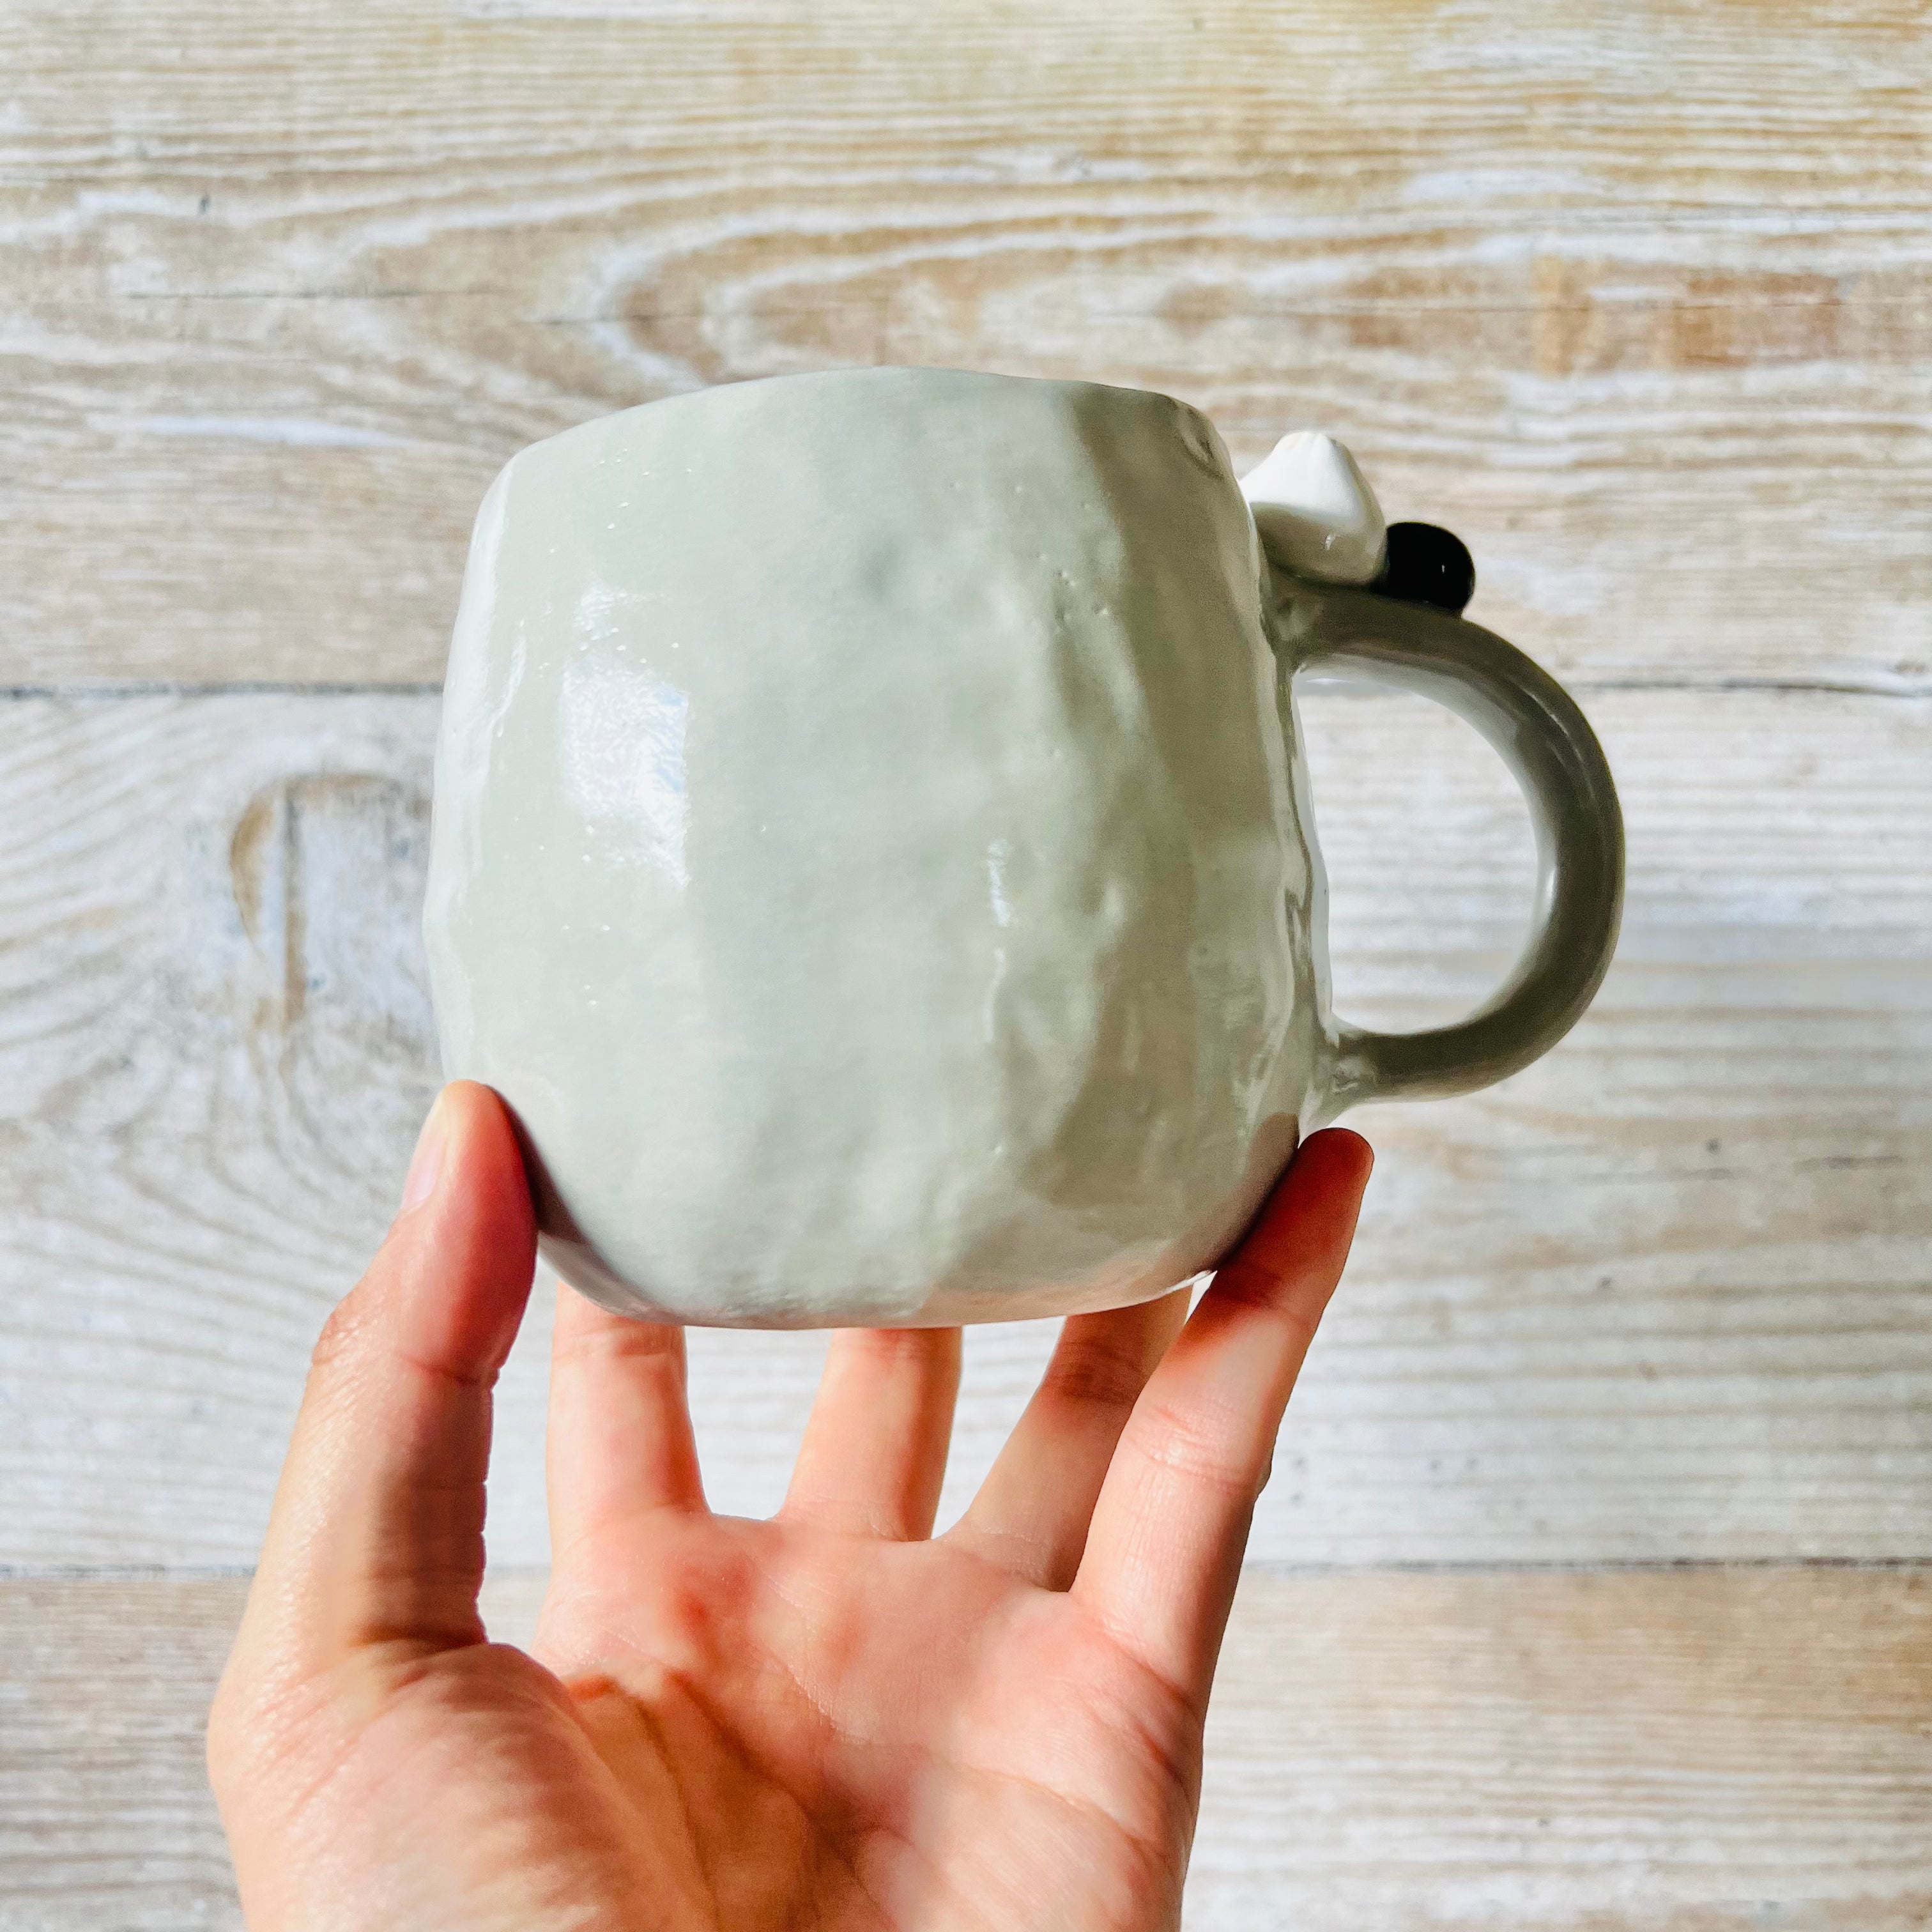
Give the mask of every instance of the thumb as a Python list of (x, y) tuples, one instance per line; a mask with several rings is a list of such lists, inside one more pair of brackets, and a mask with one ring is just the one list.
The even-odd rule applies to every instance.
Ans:
[(432, 1650), (482, 1640), (476, 1601), (483, 1567), (484, 1488), (490, 1436), (490, 1390), (519, 1327), (532, 1279), (535, 1236), (530, 1196), (517, 1142), (504, 1103), (488, 1088), (464, 1082), (445, 1088), (426, 1120), (395, 1223), (365, 1276), (331, 1315), (319, 1340), (232, 1669), (278, 1664), (304, 1674), (359, 1646), (394, 1641)]

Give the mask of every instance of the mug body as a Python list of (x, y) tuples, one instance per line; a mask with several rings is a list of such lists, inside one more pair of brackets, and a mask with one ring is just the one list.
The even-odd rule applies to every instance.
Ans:
[(479, 512), (451, 656), (437, 766), (426, 936), (446, 1072), (497, 1088), (517, 1115), (532, 1159), (544, 1255), (574, 1286), (617, 1310), (680, 1322), (760, 1327), (924, 1324), (1066, 1313), (1148, 1298), (1209, 1266), (1251, 1214), (1292, 1151), (1324, 1049), (1311, 925), (1319, 901), (1262, 603), (1256, 530), (1216, 431), (1196, 410), (1148, 392), (935, 370), (868, 369), (759, 380), (650, 403), (524, 449), (497, 476)]

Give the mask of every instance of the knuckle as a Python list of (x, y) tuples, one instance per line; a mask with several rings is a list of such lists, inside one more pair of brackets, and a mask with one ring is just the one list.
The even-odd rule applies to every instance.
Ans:
[(261, 1737), (273, 1728), (278, 1714), (276, 1700), (267, 1685), (244, 1676), (232, 1661), (220, 1681), (208, 1710), (205, 1735), (206, 1760), (210, 1785), (218, 1799), (244, 1785), (259, 1753)]
[(1249, 1258), (1238, 1256), (1218, 1268), (1214, 1280), (1214, 1291), (1223, 1305), (1278, 1312), (1285, 1287), (1279, 1275)]
[(621, 1324), (610, 1323), (558, 1336), (553, 1342), (553, 1358), (575, 1365), (608, 1363), (650, 1364), (662, 1362), (681, 1369), (683, 1356), (681, 1331), (624, 1318)]
[(1138, 1352), (1107, 1342), (1089, 1341), (1053, 1357), (1042, 1378), (1042, 1387), (1051, 1400), (1072, 1406), (1117, 1409), (1132, 1408), (1147, 1381), (1147, 1369)]
[(1227, 1314), (1259, 1318), (1277, 1328), (1292, 1345), (1304, 1351), (1311, 1344), (1327, 1300), (1325, 1296), (1311, 1300), (1294, 1282), (1252, 1263), (1237, 1260), (1217, 1271), (1212, 1290), (1216, 1306)]
[(361, 1726), (358, 1723), (344, 1724), (344, 1689), (339, 1675), (285, 1656), (256, 1660), (245, 1671), (232, 1660), (210, 1704), (203, 1739), (208, 1785), (220, 1810), (232, 1820), (286, 1790), (286, 1780), (310, 1776)]
[(1139, 1454), (1158, 1470), (1233, 1500), (1252, 1503), (1259, 1493), (1258, 1473), (1240, 1453), (1226, 1418), (1159, 1402), (1136, 1415), (1133, 1442)]
[(311, 1371), (325, 1377), (332, 1375), (362, 1353), (374, 1327), (375, 1313), (364, 1286), (359, 1285), (332, 1310), (317, 1336), (310, 1352)]
[(945, 1331), (915, 1328), (850, 1330), (841, 1340), (843, 1349), (888, 1370), (902, 1365), (920, 1366), (942, 1350)]

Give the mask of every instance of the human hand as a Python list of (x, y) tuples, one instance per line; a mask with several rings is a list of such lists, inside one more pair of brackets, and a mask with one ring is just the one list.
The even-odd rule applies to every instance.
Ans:
[(1198, 1795), (1202, 1726), (1217, 1650), (1284, 1405), (1347, 1252), (1370, 1155), (1348, 1132), (1314, 1136), (1190, 1317), (1186, 1295), (1067, 1322), (1041, 1385), (964, 1518), (932, 1536), (959, 1371), (958, 1330), (844, 1330), (835, 1336), (784, 1508), (768, 1522), (712, 1516), (705, 1504), (687, 1407), (682, 1331), (609, 1316), (566, 1288), (556, 1310), (548, 1468), (554, 1568), (531, 1653), (488, 1641), (477, 1611), (492, 1384), (520, 1323), (532, 1280), (535, 1240), (524, 1174), (504, 1108), (487, 1088), (455, 1084), (432, 1113), (397, 1222), (367, 1274), (323, 1329), (242, 1625), (210, 1718), (210, 1767), (254, 1932), (831, 1932), (832, 1928), (1138, 1932), (1176, 1925)]

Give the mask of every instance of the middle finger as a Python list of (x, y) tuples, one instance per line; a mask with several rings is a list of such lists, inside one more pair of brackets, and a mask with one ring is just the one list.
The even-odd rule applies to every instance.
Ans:
[(784, 1516), (823, 1526), (897, 1540), (916, 1540), (930, 1536), (943, 1483), (960, 1375), (961, 1337), (958, 1328), (842, 1330), (834, 1334), (783, 1511)]

